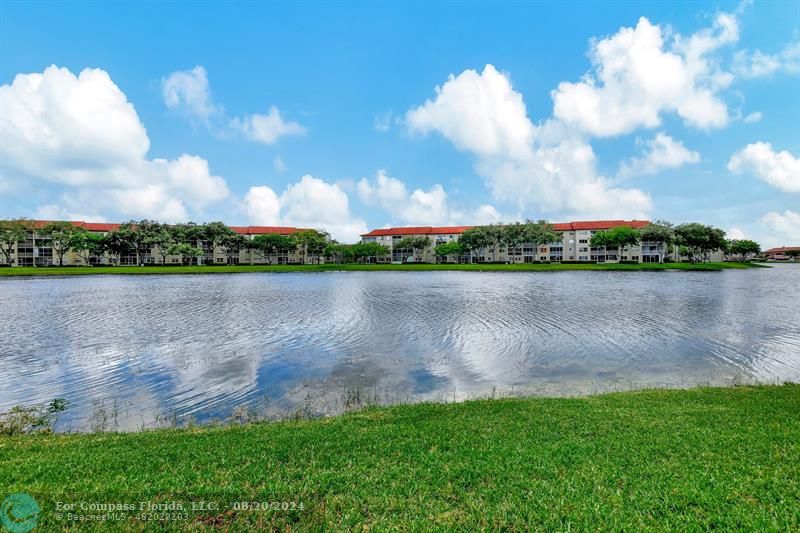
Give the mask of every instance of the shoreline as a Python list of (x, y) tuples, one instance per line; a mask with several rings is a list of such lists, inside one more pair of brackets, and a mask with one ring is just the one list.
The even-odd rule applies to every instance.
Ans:
[(274, 265), (167, 266), (155, 265), (142, 266), (14, 267), (0, 268), (0, 277), (31, 277), (97, 275), (150, 275), (173, 274), (220, 274), (264, 272), (336, 272), (359, 271), (454, 271), (481, 272), (543, 272), (566, 271), (717, 271), (729, 269), (772, 268), (765, 264), (745, 262), (726, 262), (722, 263), (638, 263), (634, 264), (614, 263), (528, 263), (506, 264), (485, 263), (471, 264), (320, 264)]
[[(188, 510), (186, 518), (160, 520), (159, 527), (171, 531), (211, 524), (224, 528), (311, 529), (347, 530), (378, 527), (413, 530), (432, 524), (442, 529), (527, 529), (532, 523), (543, 529), (661, 529), (668, 524), (673, 529), (796, 529), (800, 522), (795, 506), (800, 490), (796, 483), (773, 483), (800, 477), (800, 426), (795, 419), (800, 406), (800, 384), (681, 389), (654, 389), (572, 398), (525, 398), (477, 400), (457, 403), (426, 403), (367, 408), (332, 418), (213, 427), (150, 430), (138, 433), (51, 434), (0, 437), (0, 461), (5, 466), (0, 488), (5, 493), (25, 492), (35, 498), (42, 510), (39, 525), (44, 530), (71, 526), (56, 510), (57, 502), (149, 502), (156, 506), (178, 503)], [(267, 511), (236, 508), (235, 502), (292, 502), (295, 507)], [(131, 514), (119, 527), (137, 529), (143, 525)], [(217, 503), (213, 508), (191, 506), (198, 501)], [(101, 529), (104, 523), (83, 522), (84, 527)]]

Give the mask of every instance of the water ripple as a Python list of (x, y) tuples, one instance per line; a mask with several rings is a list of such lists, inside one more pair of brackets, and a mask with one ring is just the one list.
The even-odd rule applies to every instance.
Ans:
[(350, 388), (369, 389), (386, 401), (469, 397), (504, 390), (541, 394), (579, 394), (632, 386), (676, 386), (746, 379), (767, 381), (800, 380), (800, 266), (783, 265), (773, 269), (715, 272), (562, 272), (558, 273), (368, 272), (312, 274), (248, 274), (201, 276), (115, 276), (0, 280), (0, 409), (65, 397), (72, 402), (71, 428), (91, 427), (91, 419), (113, 402), (115, 427), (127, 429), (149, 424), (166, 413), (179, 417), (228, 417), (236, 406), (268, 404), (271, 409), (288, 411), (310, 403), (317, 412), (336, 411)]

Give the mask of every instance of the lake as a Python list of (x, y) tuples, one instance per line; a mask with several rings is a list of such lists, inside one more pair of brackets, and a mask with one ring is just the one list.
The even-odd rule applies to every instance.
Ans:
[(578, 395), (646, 387), (683, 387), (705, 384), (800, 381), (800, 265), (777, 265), (773, 268), (711, 272), (360, 272), (66, 277), (0, 279), (0, 413), (18, 404), (28, 405), (65, 397), (71, 405), (59, 422), (60, 430), (118, 429), (123, 430), (225, 418), (246, 408), (264, 417), (311, 416), (337, 413), (360, 404), (455, 400), (502, 395)]

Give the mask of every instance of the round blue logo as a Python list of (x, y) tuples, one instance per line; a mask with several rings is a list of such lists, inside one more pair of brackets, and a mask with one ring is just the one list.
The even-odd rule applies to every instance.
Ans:
[(16, 493), (7, 497), (0, 505), (0, 522), (4, 528), (13, 533), (26, 533), (32, 530), (36, 526), (41, 509), (35, 499), (30, 495), (23, 493)]

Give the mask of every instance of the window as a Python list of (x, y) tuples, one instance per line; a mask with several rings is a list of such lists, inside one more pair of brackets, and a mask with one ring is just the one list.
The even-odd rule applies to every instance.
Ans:
[(588, 240), (586, 239), (580, 239), (579, 242), (579, 244), (584, 244), (588, 243)]
[(588, 256), (579, 256), (579, 260), (585, 261), (588, 260)]
[(588, 252), (588, 247), (580, 247), (578, 251), (581, 252)]

